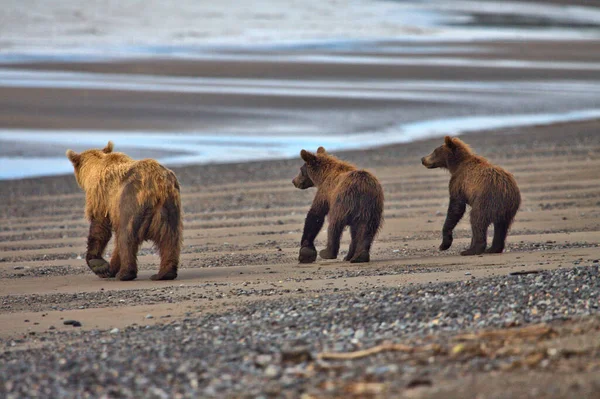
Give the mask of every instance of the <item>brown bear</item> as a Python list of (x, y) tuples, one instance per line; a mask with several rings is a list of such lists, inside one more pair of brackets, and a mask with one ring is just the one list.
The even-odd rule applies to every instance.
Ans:
[[(174, 173), (152, 159), (134, 160), (122, 153), (113, 152), (113, 143), (109, 142), (103, 150), (91, 149), (78, 154), (71, 150), (67, 150), (66, 155), (73, 164), (76, 180), (86, 195), (85, 213), (91, 224), (87, 244), (86, 262), (92, 271), (102, 278), (113, 277), (123, 281), (136, 279), (137, 275), (137, 251), (143, 241), (150, 240), (154, 242), (159, 251), (161, 259), (159, 272), (151, 277), (152, 280), (171, 280), (176, 278), (182, 241), (182, 214), (179, 183)], [(113, 229), (115, 233), (115, 246), (110, 263), (103, 259), (103, 253), (111, 237)]]
[(328, 231), (327, 247), (319, 252), (322, 259), (334, 259), (338, 256), (341, 235), (346, 226), (350, 226), (351, 242), (348, 253), (344, 260), (354, 263), (370, 262), (370, 248), (383, 220), (384, 195), (381, 185), (375, 176), (364, 170), (359, 170), (354, 166), (327, 153), (323, 147), (319, 147), (316, 154), (303, 150), (300, 154), (305, 163), (301, 168), (298, 176), (293, 179), (294, 186), (302, 190), (316, 185), (317, 191), (310, 209), (306, 217), (299, 256), (300, 263), (313, 263), (317, 257), (314, 241), (323, 225), (325, 216), (328, 215), (329, 226)]
[[(520, 191), (514, 178), (511, 174), (500, 167), (493, 165), (484, 158), (475, 154), (468, 145), (459, 139), (446, 136), (444, 145), (437, 148), (429, 155), (422, 158), (422, 164), (429, 169), (436, 168), (447, 168), (451, 175), (449, 186), (450, 200), (446, 219), (443, 228), (443, 240), (439, 250), (447, 250), (451, 246), (453, 239), (453, 230), (464, 214), (468, 203), (471, 207), (470, 218), (472, 229), (472, 240), (469, 248), (461, 252), (461, 255), (475, 255), (483, 253), (500, 253), (504, 250), (507, 233), (519, 208), (521, 201)], [(486, 250), (487, 242), (487, 228), (494, 223), (494, 236), (491, 247)]]

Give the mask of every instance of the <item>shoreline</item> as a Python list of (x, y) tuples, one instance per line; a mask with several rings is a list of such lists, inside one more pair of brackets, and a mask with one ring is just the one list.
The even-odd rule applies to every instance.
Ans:
[[(79, 143), (72, 149), (79, 151), (104, 145), (107, 137), (111, 138), (117, 146), (117, 151), (124, 152), (136, 160), (141, 155), (146, 158), (155, 158), (171, 168), (180, 168), (204, 165), (236, 164), (241, 163), (271, 161), (281, 161), (294, 158), (302, 147), (309, 148), (323, 146), (334, 152), (342, 154), (349, 151), (362, 149), (375, 150), (382, 147), (442, 137), (446, 135), (484, 134), (502, 129), (509, 130), (534, 126), (550, 126), (559, 124), (592, 122), (600, 118), (600, 109), (555, 114), (494, 116), (435, 120), (418, 122), (396, 127), (390, 127), (383, 131), (323, 137), (312, 137), (304, 135), (301, 140), (291, 137), (261, 136), (245, 140), (241, 136), (217, 137), (181, 133), (179, 134), (166, 134), (142, 132), (131, 132), (126, 134), (115, 132), (116, 137), (112, 139), (109, 131), (87, 133), (83, 139), (87, 144), (81, 141), (81, 133), (66, 131), (0, 130), (0, 143), (4, 140), (15, 147), (5, 146), (0, 150), (0, 165), (5, 171), (29, 166), (29, 162), (43, 162), (44, 174), (39, 176), (29, 172), (25, 175), (11, 177), (0, 174), (0, 181), (6, 181), (68, 175), (71, 167), (62, 157), (48, 157), (49, 146), (55, 150), (61, 146), (60, 141), (70, 142), (79, 139)], [(241, 159), (231, 159), (216, 163), (212, 159), (201, 160), (207, 144), (224, 145), (228, 141), (232, 142), (228, 146), (246, 147), (245, 152), (240, 154)], [(26, 134), (26, 140), (17, 143), (9, 141), (10, 136), (19, 132)], [(227, 146), (210, 155), (214, 159), (224, 159)], [(27, 152), (28, 156), (10, 156), (14, 151)], [(143, 147), (136, 147), (139, 137), (145, 137)], [(64, 169), (67, 173), (52, 173), (53, 168)], [(174, 146), (173, 141), (181, 144)], [(362, 144), (369, 143), (368, 147)]]
[[(499, 142), (507, 136), (518, 134), (518, 130), (523, 128), (533, 132), (539, 132), (539, 140), (549, 131), (553, 135), (560, 134), (561, 126), (584, 126), (586, 132), (600, 122), (600, 118), (579, 120), (568, 120), (544, 124), (535, 124), (492, 128), (488, 129), (470, 130), (456, 133), (448, 130), (448, 135), (455, 135), (475, 143), (488, 141)], [(255, 171), (263, 169), (268, 172), (273, 170), (272, 165), (277, 171), (281, 165), (289, 165), (299, 160), (299, 156), (293, 156), (243, 161), (198, 163), (186, 165), (169, 166), (177, 175), (181, 173), (185, 175), (184, 186), (191, 174), (198, 170), (198, 176), (201, 170), (206, 169), (209, 175), (218, 175), (223, 171), (230, 169), (238, 171), (242, 170), (247, 166), (249, 170)], [(413, 141), (404, 141), (360, 148), (348, 148), (333, 152), (343, 158), (348, 157), (350, 161), (360, 163), (360, 154), (373, 154), (381, 151), (387, 155), (384, 159), (389, 159), (389, 153), (396, 150), (404, 154), (411, 153), (413, 148), (420, 148), (425, 156), (427, 145), (434, 146), (445, 136), (441, 134), (417, 139)], [(44, 176), (37, 176), (0, 180), (4, 187), (0, 187), (0, 193), (10, 198), (15, 198), (22, 194), (16, 187), (23, 186), (31, 187), (36, 183), (44, 183), (45, 179), (53, 182), (50, 186), (55, 186), (63, 181), (68, 189), (66, 193), (71, 193), (79, 191), (76, 187), (66, 183), (72, 176), (71, 171), (63, 174)], [(368, 156), (365, 167), (378, 167), (383, 166), (381, 161), (373, 163), (372, 156)], [(205, 181), (203, 177), (194, 178), (193, 185)], [(498, 155), (494, 152), (487, 148), (481, 155), (491, 154)], [(266, 176), (271, 179), (274, 174), (270, 173)], [(13, 190), (17, 190), (14, 195), (9, 195)], [(308, 150), (312, 149), (307, 146), (301, 146)], [(215, 182), (210, 177), (206, 181)], [(315, 148), (320, 144), (315, 142)], [(302, 148), (298, 147), (298, 153)]]

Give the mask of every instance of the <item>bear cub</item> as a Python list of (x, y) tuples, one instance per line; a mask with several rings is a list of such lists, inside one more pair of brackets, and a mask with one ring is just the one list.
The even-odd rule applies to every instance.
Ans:
[[(86, 201), (85, 212), (90, 224), (87, 246), (86, 263), (95, 274), (102, 278), (113, 277), (123, 281), (136, 279), (137, 275), (137, 251), (144, 240), (154, 241), (161, 258), (159, 272), (151, 277), (152, 280), (171, 280), (176, 278), (182, 241), (182, 213), (179, 184), (174, 173), (154, 160), (150, 159), (135, 161), (123, 153), (113, 152), (113, 143), (109, 142), (105, 149), (90, 149), (78, 154), (69, 149), (66, 154), (73, 165), (76, 179), (79, 185), (85, 191)], [(103, 259), (103, 254), (113, 232), (115, 232), (115, 245), (110, 263)]]
[[(504, 249), (507, 234), (521, 203), (520, 191), (514, 178), (511, 174), (500, 167), (493, 165), (484, 158), (473, 153), (469, 146), (458, 138), (446, 136), (443, 145), (437, 148), (429, 155), (422, 158), (422, 164), (429, 169), (438, 168), (448, 169), (451, 175), (449, 186), (450, 200), (446, 219), (442, 230), (443, 240), (439, 250), (447, 250), (452, 245), (453, 237), (453, 230), (464, 214), (467, 204), (471, 206), (470, 219), (472, 230), (472, 240), (469, 248), (461, 252), (461, 255), (476, 255), (484, 253), (501, 253)], [(487, 242), (487, 228), (494, 223), (494, 235), (491, 247), (486, 250)]]
[(317, 191), (310, 209), (306, 217), (299, 255), (299, 263), (313, 263), (317, 257), (314, 241), (322, 227), (326, 215), (329, 223), (328, 230), (327, 247), (319, 252), (322, 259), (336, 259), (339, 251), (341, 235), (346, 226), (350, 226), (351, 242), (348, 253), (344, 260), (354, 263), (369, 262), (371, 245), (383, 221), (383, 213), (384, 195), (381, 185), (375, 176), (364, 170), (359, 170), (354, 166), (327, 153), (323, 147), (319, 147), (316, 154), (303, 150), (300, 154), (305, 163), (300, 169), (300, 173), (292, 181), (296, 188), (305, 189), (316, 186)]

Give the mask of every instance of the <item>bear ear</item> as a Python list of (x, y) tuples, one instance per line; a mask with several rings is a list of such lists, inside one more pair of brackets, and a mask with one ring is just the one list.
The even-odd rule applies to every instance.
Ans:
[(317, 154), (325, 154), (326, 152), (325, 148), (321, 146), (317, 149)]
[(309, 163), (309, 164), (315, 161), (316, 160), (316, 156), (314, 154), (307, 151), (303, 149), (300, 153), (301, 158), (307, 163)]
[(102, 150), (105, 154), (111, 153), (113, 151), (114, 145), (112, 141), (108, 141), (108, 143), (106, 147)]
[(445, 144), (448, 148), (453, 149), (457, 146), (456, 145), (451, 136), (445, 136)]
[(74, 166), (78, 166), (80, 162), (81, 158), (81, 155), (76, 153), (70, 149), (66, 151), (66, 155), (71, 162)]

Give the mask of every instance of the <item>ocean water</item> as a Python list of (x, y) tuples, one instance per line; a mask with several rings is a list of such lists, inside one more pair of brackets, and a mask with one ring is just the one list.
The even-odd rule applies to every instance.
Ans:
[[(227, 111), (253, 115), (251, 122), (234, 124), (227, 121), (189, 129), (107, 130), (8, 129), (0, 124), (0, 143), (23, 144), (24, 150), (16, 155), (0, 156), (0, 180), (68, 173), (72, 170), (63, 150), (41, 156), (33, 148), (46, 145), (50, 148), (103, 147), (110, 138), (118, 147), (163, 151), (157, 159), (169, 165), (217, 162), (234, 162), (297, 156), (301, 148), (316, 149), (320, 144), (333, 151), (403, 142), (470, 131), (600, 118), (600, 80), (587, 78), (511, 80), (502, 78), (502, 70), (576, 71), (600, 72), (600, 63), (590, 60), (508, 58), (488, 58), (486, 43), (491, 41), (572, 40), (576, 42), (600, 39), (600, 8), (575, 5), (507, 1), (293, 0), (283, 2), (272, 0), (206, 2), (181, 0), (175, 5), (158, 0), (148, 0), (141, 8), (138, 1), (56, 0), (50, 8), (44, 0), (5, 0), (0, 11), (0, 88), (25, 89), (57, 89), (93, 92), (112, 89), (120, 92), (185, 94), (313, 99), (321, 101), (414, 102), (423, 106), (407, 108), (406, 112), (388, 111), (397, 118), (377, 125), (369, 110), (346, 111), (332, 119), (333, 110), (258, 109), (252, 105)], [(99, 73), (14, 68), (15, 63), (120, 61), (138, 59), (259, 62), (267, 60), (275, 65), (309, 64), (416, 67), (429, 66), (498, 70), (499, 80), (455, 79), (381, 79), (375, 75), (353, 80), (331, 77), (324, 79), (231, 78)], [(446, 43), (452, 43), (452, 55), (448, 55)]]

